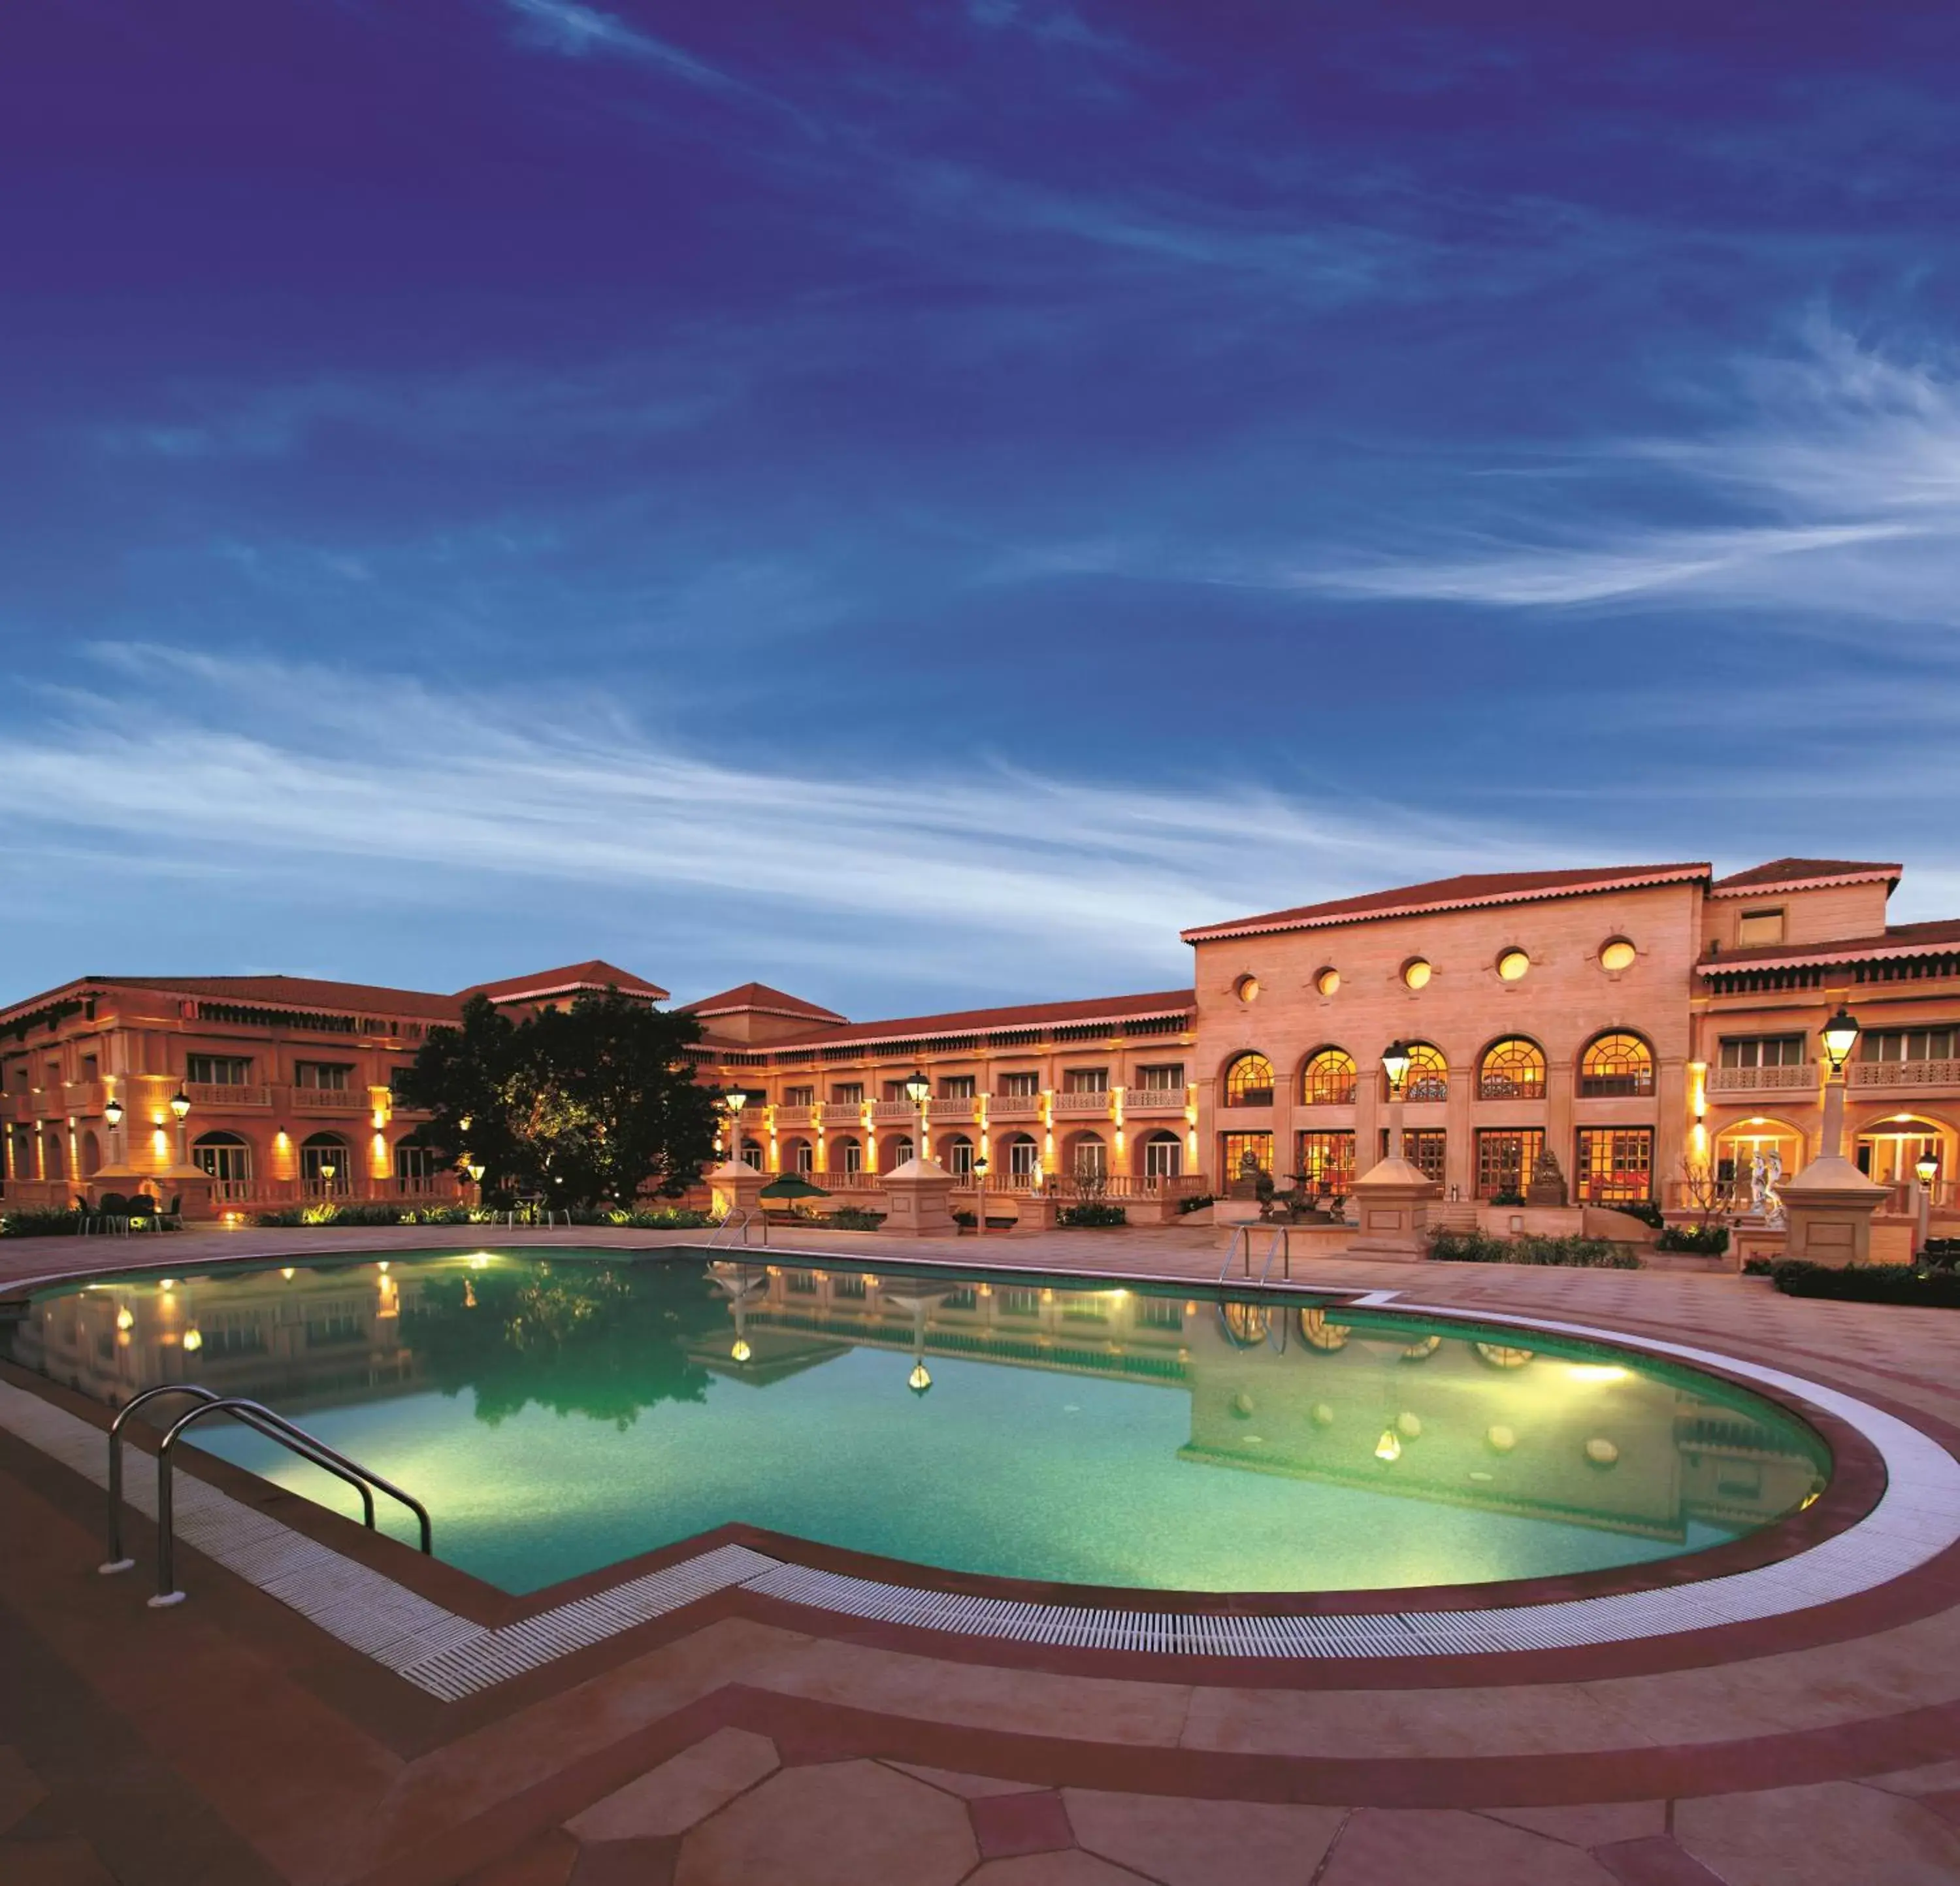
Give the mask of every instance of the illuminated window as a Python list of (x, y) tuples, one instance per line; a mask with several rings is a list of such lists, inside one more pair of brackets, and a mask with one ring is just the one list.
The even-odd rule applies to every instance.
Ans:
[(1023, 1135), (1010, 1137), (1006, 1145), (1010, 1177), (1020, 1180), (1029, 1180), (1040, 1173), (1040, 1145), (1030, 1136)]
[(1904, 1030), (1872, 1029), (1863, 1031), (1859, 1040), (1859, 1059), (1868, 1062), (1909, 1062), (1946, 1061), (1960, 1058), (1960, 1027), (1946, 1025)]
[(1403, 965), (1401, 978), (1411, 990), (1419, 990), (1427, 986), (1433, 976), (1433, 966), (1425, 959), (1417, 957), (1410, 960)]
[(1226, 1105), (1234, 1107), (1270, 1106), (1274, 1099), (1274, 1074), (1271, 1062), (1263, 1055), (1255, 1052), (1242, 1054), (1227, 1067), (1225, 1085)]
[(1636, 960), (1637, 953), (1634, 945), (1629, 941), (1622, 938), (1615, 938), (1602, 945), (1599, 960), (1602, 968), (1610, 972), (1618, 972), (1630, 967)]
[(397, 1142), (393, 1153), (395, 1177), (399, 1184), (407, 1188), (425, 1186), (433, 1176), (434, 1168), (431, 1151), (424, 1143), (412, 1139), (404, 1139)]
[(311, 1194), (320, 1196), (345, 1195), (349, 1190), (352, 1171), (352, 1157), (347, 1143), (336, 1135), (321, 1133), (310, 1136), (300, 1147), (301, 1177)]
[(1496, 969), (1500, 978), (1507, 982), (1515, 982), (1522, 979), (1530, 968), (1530, 959), (1523, 949), (1513, 948), (1504, 951), (1497, 958)]
[(351, 1064), (331, 1063), (300, 1061), (294, 1065), (295, 1085), (303, 1089), (345, 1092), (350, 1086), (349, 1077), (353, 1071)]
[(186, 1080), (193, 1085), (243, 1086), (250, 1083), (252, 1064), (250, 1059), (194, 1053), (187, 1056)]
[[(1443, 1129), (1405, 1129), (1403, 1136), (1403, 1158), (1424, 1173), (1424, 1176), (1439, 1184), (1443, 1182), (1446, 1153), (1446, 1135)], [(1382, 1128), (1379, 1137), (1380, 1156), (1386, 1158), (1389, 1140), (1389, 1129)]]
[(1643, 1038), (1629, 1033), (1614, 1032), (1598, 1037), (1585, 1050), (1581, 1062), (1580, 1094), (1586, 1098), (1626, 1097), (1650, 1094), (1653, 1090), (1654, 1072), (1652, 1051)]
[(1337, 992), (1341, 983), (1341, 977), (1338, 970), (1330, 966), (1321, 970), (1315, 977), (1314, 985), (1318, 992), (1324, 998), (1331, 998)]
[(1306, 1104), (1350, 1104), (1355, 1101), (1357, 1082), (1357, 1066), (1353, 1057), (1339, 1047), (1325, 1047), (1316, 1052), (1306, 1063), (1302, 1075), (1302, 1100)]
[(1105, 1093), (1109, 1087), (1107, 1067), (1072, 1068), (1064, 1072), (1062, 1091), (1070, 1093)]
[[(1448, 1065), (1441, 1050), (1427, 1043), (1413, 1042), (1405, 1044), (1410, 1062), (1404, 1084), (1403, 1098), (1412, 1101), (1440, 1101), (1448, 1098)], [(1384, 1092), (1387, 1091), (1384, 1073)]]
[(1643, 1128), (1580, 1128), (1577, 1136), (1577, 1180), (1579, 1199), (1583, 1202), (1603, 1203), (1634, 1203), (1651, 1198), (1653, 1130)]
[(1078, 1139), (1074, 1144), (1072, 1161), (1073, 1172), (1077, 1179), (1100, 1179), (1106, 1176), (1108, 1166), (1106, 1145), (1099, 1136), (1090, 1133)]
[(1227, 1185), (1242, 1174), (1247, 1153), (1252, 1154), (1255, 1170), (1270, 1175), (1273, 1169), (1272, 1136), (1270, 1132), (1225, 1133), (1219, 1135), (1220, 1153), (1219, 1183)]
[(1297, 1175), (1309, 1192), (1318, 1196), (1346, 1196), (1351, 1189), (1356, 1158), (1356, 1135), (1351, 1130), (1316, 1130), (1303, 1131), (1297, 1135)]
[(1502, 1196), (1522, 1197), (1532, 1168), (1544, 1146), (1544, 1132), (1539, 1128), (1479, 1130), (1476, 1137), (1477, 1155), (1476, 1198), (1484, 1202)]
[(1478, 1094), (1480, 1099), (1542, 1099), (1545, 1087), (1545, 1059), (1537, 1044), (1523, 1037), (1511, 1037), (1498, 1041), (1486, 1051), (1480, 1066)]

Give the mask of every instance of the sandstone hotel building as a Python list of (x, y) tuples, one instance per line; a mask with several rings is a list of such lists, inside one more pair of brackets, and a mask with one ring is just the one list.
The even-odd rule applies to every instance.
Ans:
[[(990, 1193), (1051, 1190), (1084, 1179), (1143, 1218), (1220, 1184), (1249, 1154), (1262, 1169), (1338, 1194), (1385, 1150), (1385, 1048), (1408, 1043), (1407, 1152), (1463, 1208), (1513, 1193), (1548, 1149), (1577, 1201), (1681, 1203), (1688, 1174), (1703, 1169), (1744, 1192), (1758, 1155), (1793, 1174), (1817, 1151), (1823, 1077), (1818, 1028), (1843, 1004), (1862, 1025), (1847, 1074), (1847, 1149), (1874, 1180), (1903, 1189), (1926, 1155), (1936, 1159), (1936, 1209), (1951, 1213), (1960, 1160), (1960, 920), (1888, 925), (1886, 906), (1902, 870), (1895, 863), (1787, 859), (1723, 877), (1700, 862), (1466, 875), (1188, 929), (1194, 972), (1187, 987), (1136, 994), (861, 1022), (756, 982), (682, 1005), (702, 1023), (700, 1078), (746, 1096), (740, 1123), (746, 1157), (762, 1171), (806, 1172), (835, 1196), (870, 1195), (918, 1140), (964, 1183), (984, 1155)], [(323, 1198), (414, 1201), (456, 1196), (457, 1176), (436, 1168), (393, 1092), (400, 1070), (473, 992), (519, 1013), (610, 985), (657, 1004), (668, 992), (613, 965), (593, 961), (446, 995), (275, 976), (84, 976), (0, 1011), (0, 1141), (9, 1204), (56, 1205), (113, 1190), (148, 1190), (193, 1215)], [(905, 1089), (915, 1071), (931, 1082), (923, 1117)]]

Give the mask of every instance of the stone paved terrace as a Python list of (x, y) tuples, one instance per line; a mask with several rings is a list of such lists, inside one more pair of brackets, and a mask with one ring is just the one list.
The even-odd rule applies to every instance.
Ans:
[[(1045, 1650), (865, 1623), (743, 1592), (724, 1592), (456, 1704), (436, 1702), (194, 1552), (196, 1601), (159, 1614), (136, 1581), (98, 1579), (100, 1491), (9, 1435), (0, 1435), (0, 1881), (395, 1886), (907, 1881), (907, 1886), (1901, 1886), (1960, 1879), (1960, 1566), (1950, 1553), (1889, 1587), (1806, 1614), (1636, 1644), (1491, 1656), (1288, 1664)], [(1797, 1301), (1732, 1276), (1389, 1264), (1316, 1259), (1314, 1285), (1402, 1292), (1418, 1302), (1565, 1318), (1704, 1346), (1790, 1370), (1906, 1416), (1950, 1448), (1960, 1445), (1960, 1316)], [(0, 1285), (87, 1262), (189, 1270), (209, 1258), (409, 1248), (699, 1243), (639, 1234), (483, 1232), (434, 1231), (195, 1234), (92, 1246), (29, 1240), (0, 1247)], [(1207, 1233), (1175, 1228), (935, 1244), (918, 1254), (1065, 1271), (1210, 1280), (1220, 1261)], [(899, 1242), (835, 1234), (799, 1238), (885, 1265), (908, 1254)], [(266, 1489), (266, 1510), (288, 1515), (298, 1502)]]

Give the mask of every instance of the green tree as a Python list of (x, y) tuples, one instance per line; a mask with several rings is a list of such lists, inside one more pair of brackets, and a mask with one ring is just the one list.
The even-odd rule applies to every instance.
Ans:
[(553, 1207), (588, 1206), (607, 1201), (628, 1206), (642, 1190), (672, 1197), (684, 1191), (713, 1153), (716, 1094), (698, 1082), (684, 1050), (701, 1037), (693, 1018), (663, 1012), (609, 989), (515, 1022), (481, 996), (466, 1003), (460, 1027), (434, 1029), (400, 1085), (402, 1101), (432, 1113), (420, 1136), (446, 1161), (479, 1161), (492, 1183), (541, 1193)]

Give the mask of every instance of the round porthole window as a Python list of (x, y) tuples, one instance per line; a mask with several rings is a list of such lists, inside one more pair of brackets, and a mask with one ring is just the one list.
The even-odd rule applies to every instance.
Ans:
[(1402, 971), (1402, 980), (1411, 990), (1419, 990), (1427, 986), (1433, 975), (1432, 965), (1425, 959), (1417, 957), (1405, 962)]
[(1618, 972), (1630, 967), (1636, 960), (1637, 952), (1634, 945), (1623, 937), (1608, 940), (1601, 948), (1599, 959), (1602, 967), (1610, 972)]
[(1249, 1004), (1256, 1000), (1260, 992), (1260, 984), (1256, 976), (1247, 973), (1239, 977), (1234, 986), (1234, 992), (1241, 1002)]
[(1341, 977), (1338, 970), (1330, 966), (1320, 970), (1314, 980), (1314, 985), (1318, 992), (1323, 997), (1331, 997), (1337, 992), (1341, 983)]
[(1527, 953), (1521, 948), (1510, 948), (1501, 953), (1497, 961), (1496, 970), (1502, 980), (1513, 983), (1522, 979), (1529, 970), (1531, 964)]

